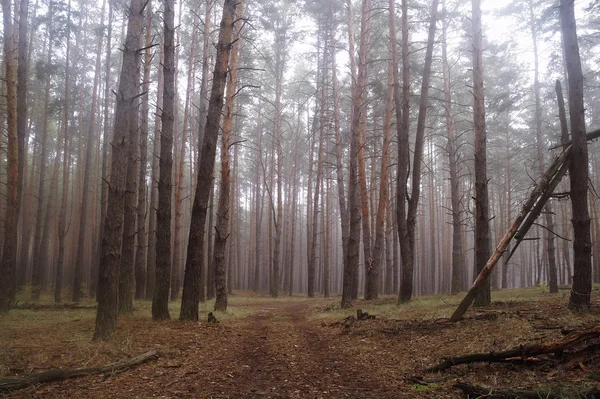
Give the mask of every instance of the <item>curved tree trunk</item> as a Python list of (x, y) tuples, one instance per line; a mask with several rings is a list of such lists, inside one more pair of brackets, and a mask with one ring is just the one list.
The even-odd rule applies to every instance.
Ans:
[(222, 18), (220, 26), (212, 88), (207, 116), (207, 120), (198, 169), (198, 179), (194, 201), (188, 246), (180, 319), (189, 320), (198, 320), (199, 286), (199, 258), (203, 256), (204, 234), (204, 229), (213, 174), (217, 140), (219, 131), (227, 71), (231, 49), (233, 25), (237, 4), (236, 0), (225, 0)]

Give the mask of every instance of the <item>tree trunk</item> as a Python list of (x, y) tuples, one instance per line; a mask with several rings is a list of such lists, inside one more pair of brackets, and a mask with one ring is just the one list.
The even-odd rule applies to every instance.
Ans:
[[(402, 276), (398, 303), (410, 302), (413, 288), (412, 283), (413, 278), (416, 224), (417, 211), (419, 200), (421, 184), (421, 172), (424, 136), (428, 99), (428, 93), (437, 15), (438, 0), (433, 0), (432, 3), (429, 29), (420, 99), (415, 141), (414, 156), (412, 175), (412, 192), (408, 202), (408, 209), (405, 213), (409, 159), (408, 147), (408, 141), (409, 84), (408, 77), (408, 29), (406, 17), (406, 5), (403, 1), (403, 88), (402, 119), (399, 136), (399, 181), (397, 191), (397, 201), (398, 223), (402, 261)], [(397, 108), (398, 110), (398, 99), (396, 99)]]
[[(27, 167), (27, 144), (29, 136), (29, 130), (27, 124), (27, 110), (28, 74), (29, 71), (27, 39), (28, 23), (28, 14), (29, 0), (19, 0), (19, 26), (17, 80), (16, 107), (18, 147), (18, 176), (17, 207), (14, 212), (21, 215), (21, 227), (22, 235), (21, 246), (28, 250), (29, 245), (29, 227), (24, 223), (29, 220), (23, 216), (30, 210), (24, 208), (23, 199), (24, 186)], [(16, 260), (13, 266), (13, 274), (11, 292), (11, 300), (15, 298), (18, 281), (17, 275), (24, 274), (25, 270), (17, 270)], [(26, 269), (28, 263), (19, 258), (21, 269)], [(21, 250), (20, 255), (27, 254)]]
[(150, 194), (150, 210), (148, 232), (147, 268), (146, 299), (151, 300), (153, 297), (156, 285), (156, 257), (157, 259), (156, 246), (157, 239), (156, 230), (158, 197), (159, 163), (161, 147), (161, 118), (160, 113), (163, 107), (164, 87), (164, 69), (161, 67), (164, 63), (164, 46), (160, 46), (161, 48), (159, 58), (158, 78), (157, 99), (154, 128), (152, 166)]
[(164, 27), (163, 100), (161, 119), (161, 144), (159, 164), (158, 199), (156, 234), (156, 255), (155, 286), (152, 303), (152, 319), (157, 320), (170, 319), (168, 307), (171, 269), (171, 239), (172, 205), (171, 201), (172, 191), (173, 138), (174, 132), (175, 88), (175, 61), (174, 24), (174, 0), (164, 0)]
[(138, 188), (137, 219), (137, 245), (135, 257), (135, 299), (139, 300), (146, 297), (147, 265), (148, 233), (146, 228), (147, 206), (147, 190), (146, 179), (148, 155), (149, 94), (150, 84), (150, 73), (152, 57), (151, 47), (152, 41), (152, 14), (150, 0), (146, 6), (145, 37), (145, 43), (143, 75), (142, 80), (142, 93), (145, 93), (142, 98), (140, 113), (140, 162)]
[(2, 256), (0, 263), (0, 313), (8, 313), (11, 300), (14, 295), (13, 289), (15, 276), (17, 249), (17, 237), (18, 217), (18, 211), (19, 189), (19, 143), (17, 127), (17, 95), (16, 68), (12, 17), (10, 0), (2, 0), (3, 21), (4, 25), (3, 48), (3, 57), (5, 68), (8, 146), (7, 151), (7, 210), (5, 220), (5, 231), (10, 232), (4, 237)]
[(462, 248), (462, 242), (461, 199), (459, 190), (458, 167), (458, 154), (456, 148), (456, 142), (454, 124), (452, 114), (452, 103), (450, 87), (450, 69), (447, 54), (447, 40), (448, 16), (446, 12), (445, 0), (442, 3), (444, 17), (442, 21), (442, 52), (444, 96), (444, 112), (446, 124), (447, 140), (447, 144), (446, 148), (449, 159), (449, 171), (451, 203), (452, 225), (452, 270), (451, 293), (455, 294), (461, 291), (464, 270)]
[[(217, 223), (215, 227), (215, 237), (214, 258), (216, 297), (214, 311), (227, 311), (227, 294), (225, 262), (225, 251), (228, 237), (230, 233), (228, 229), (229, 225), (229, 209), (231, 184), (230, 177), (230, 143), (234, 113), (234, 100), (237, 82), (238, 57), (241, 35), (241, 23), (239, 23), (233, 35), (229, 65), (229, 79), (227, 83), (223, 121), (223, 130), (221, 138), (221, 178), (218, 204), (217, 209)], [(234, 21), (242, 18), (244, 6), (243, 0), (237, 4)]]
[[(366, 269), (365, 299), (369, 300), (378, 298), (379, 290), (379, 276), (383, 264), (382, 260), (383, 258), (386, 233), (385, 228), (385, 221), (388, 208), (388, 190), (389, 186), (388, 181), (389, 156), (391, 139), (391, 130), (393, 107), (393, 79), (392, 70), (395, 66), (390, 62), (388, 65), (388, 85), (386, 101), (386, 109), (383, 126), (383, 142), (381, 151), (382, 155), (380, 174), (380, 180), (379, 199), (375, 230), (375, 241), (373, 249), (373, 261), (370, 269)], [(396, 46), (395, 40), (390, 40), (390, 46)], [(390, 276), (385, 277), (391, 281)]]
[[(485, 111), (484, 96), (482, 51), (483, 53), (482, 33), (480, 0), (472, 0), (472, 14), (473, 96), (474, 130), (475, 184), (474, 208), (475, 227), (474, 238), (475, 242), (474, 261), (475, 276), (479, 274), (489, 259), (490, 253), (489, 203), (488, 194)], [(491, 302), (491, 294), (490, 285), (488, 280), (477, 294), (475, 301), (475, 306), (488, 306)]]
[[(41, 141), (42, 145), (41, 149), (40, 166), (37, 200), (36, 227), (34, 238), (34, 245), (32, 269), (31, 283), (32, 287), (32, 300), (39, 300), (42, 281), (42, 276), (45, 272), (42, 268), (42, 255), (44, 247), (42, 243), (43, 239), (44, 223), (44, 201), (45, 195), (44, 191), (46, 176), (48, 130), (50, 99), (50, 89), (51, 77), (49, 73), (46, 73), (45, 80), (43, 121)], [(46, 23), (49, 28), (47, 56), (46, 62), (50, 66), (52, 59), (52, 50), (54, 38), (52, 25), (53, 13), (52, 3), (50, 3), (48, 11), (48, 19)]]
[(123, 50), (123, 60), (115, 112), (114, 135), (112, 143), (111, 180), (108, 196), (108, 202), (106, 216), (104, 222), (105, 226), (104, 235), (102, 240), (101, 259), (98, 284), (98, 306), (94, 339), (105, 339), (115, 332), (118, 306), (118, 285), (120, 260), (123, 232), (127, 162), (127, 150), (129, 146), (130, 130), (137, 129), (137, 124), (132, 122), (136, 119), (138, 108), (140, 43), (143, 21), (143, 0), (131, 0), (127, 28), (127, 35)]
[[(109, 0), (109, 9), (107, 35), (107, 40), (105, 74), (104, 107), (104, 114), (103, 116), (104, 122), (102, 152), (102, 167), (101, 200), (101, 213), (100, 230), (98, 234), (97, 243), (98, 247), (101, 248), (104, 235), (105, 226), (104, 221), (106, 217), (108, 201), (108, 191), (109, 187), (108, 180), (108, 164), (109, 160), (108, 155), (109, 116), (111, 65), (110, 61), (112, 32), (113, 12), (112, 2)], [(94, 297), (96, 294), (101, 256), (97, 256), (97, 259), (93, 262), (91, 275), (90, 290), (90, 296)]]
[(581, 311), (588, 311), (591, 303), (590, 298), (592, 285), (591, 272), (591, 249), (590, 222), (587, 193), (588, 187), (588, 153), (585, 123), (583, 92), (583, 79), (574, 12), (574, 2), (567, 0), (560, 0), (560, 17), (565, 56), (567, 62), (569, 110), (571, 128), (572, 148), (572, 158), (569, 166), (570, 188), (572, 211), (574, 264), (573, 283), (568, 308)]
[[(363, 112), (366, 105), (363, 97), (365, 81), (357, 78), (354, 54), (354, 32), (352, 2), (348, 0), (347, 4), (348, 12), (348, 24), (352, 87), (352, 111), (351, 136), (349, 160), (348, 199), (348, 211), (349, 223), (347, 252), (344, 264), (342, 298), (341, 304), (342, 308), (348, 308), (352, 306), (352, 301), (356, 296), (358, 284), (358, 275), (360, 240), (360, 229), (361, 215), (359, 191), (357, 158), (359, 146), (359, 124), (362, 119), (359, 113)], [(367, 13), (368, 0), (363, 0), (363, 14)], [(361, 19), (366, 22), (366, 18)]]
[[(64, 143), (63, 148), (62, 189), (61, 204), (58, 223), (58, 233), (59, 251), (55, 277), (55, 291), (54, 295), (55, 303), (62, 303), (61, 293), (63, 276), (65, 252), (65, 241), (68, 230), (66, 223), (69, 180), (69, 127), (70, 93), (71, 89), (70, 84), (70, 38), (71, 1), (69, 0), (67, 16), (66, 51), (65, 78), (65, 90), (64, 88), (65, 102), (63, 112), (63, 137)], [(81, 213), (81, 219), (85, 215)]]
[[(534, 16), (532, 0), (529, 0), (528, 7), (529, 5), (530, 26), (534, 56), (534, 84), (535, 106), (535, 124), (537, 151), (537, 159), (540, 178), (544, 173), (546, 168), (544, 160), (543, 151), (542, 124), (542, 112), (540, 96), (539, 68), (538, 51), (538, 47), (536, 21)], [(558, 293), (556, 257), (556, 249), (554, 235), (554, 224), (552, 207), (550, 202), (547, 202), (544, 214), (545, 224), (544, 237), (546, 242), (548, 261), (548, 280), (550, 293)]]
[[(79, 302), (82, 294), (81, 290), (82, 276), (84, 265), (85, 240), (87, 231), (89, 199), (89, 194), (91, 187), (90, 181), (92, 164), (92, 150), (94, 145), (96, 122), (96, 109), (101, 63), (101, 59), (103, 36), (98, 34), (96, 40), (96, 54), (91, 109), (86, 140), (86, 147), (84, 163), (84, 172), (82, 188), (81, 208), (79, 218), (79, 233), (77, 239), (77, 245), (73, 283), (72, 302)], [(104, 13), (106, 0), (102, 4), (100, 25), (104, 26)]]
[(218, 136), (229, 57), (231, 51), (232, 33), (237, 4), (235, 0), (225, 0), (220, 28), (210, 101), (207, 115), (206, 126), (198, 168), (198, 179), (193, 207), (187, 255), (180, 319), (189, 320), (198, 320), (199, 284), (199, 258), (203, 256), (204, 234), (204, 228), (213, 174), (216, 149), (216, 143)]

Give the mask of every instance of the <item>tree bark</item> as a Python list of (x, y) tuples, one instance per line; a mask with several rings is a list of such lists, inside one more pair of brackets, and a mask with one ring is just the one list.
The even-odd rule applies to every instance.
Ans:
[(568, 99), (572, 144), (572, 158), (569, 167), (571, 204), (572, 208), (572, 221), (574, 236), (573, 244), (574, 258), (573, 284), (569, 301), (569, 309), (581, 311), (588, 311), (590, 307), (592, 282), (591, 275), (591, 251), (590, 220), (588, 206), (588, 152), (585, 125), (585, 110), (583, 98), (583, 79), (574, 12), (574, 3), (570, 0), (560, 0), (560, 16), (562, 35), (568, 75)]
[(160, 46), (161, 48), (159, 58), (158, 78), (157, 99), (155, 116), (153, 144), (152, 169), (151, 176), (149, 220), (148, 233), (147, 268), (146, 299), (151, 300), (153, 297), (156, 284), (156, 244), (157, 238), (156, 231), (158, 195), (159, 165), (161, 146), (161, 118), (160, 113), (162, 109), (164, 93), (163, 87), (164, 77), (164, 69), (161, 67), (164, 63), (164, 46)]
[(164, 0), (164, 31), (163, 96), (163, 104), (161, 118), (161, 144), (159, 164), (158, 199), (156, 234), (156, 255), (155, 288), (152, 303), (152, 319), (157, 320), (170, 319), (168, 307), (171, 276), (171, 239), (172, 205), (171, 201), (172, 191), (173, 138), (174, 133), (175, 89), (175, 72), (174, 13), (174, 0)]
[(145, 32), (145, 41), (144, 62), (142, 82), (142, 91), (143, 95), (141, 104), (140, 115), (140, 160), (138, 188), (137, 219), (137, 245), (135, 257), (135, 299), (139, 300), (146, 297), (147, 266), (148, 234), (146, 226), (147, 210), (147, 189), (146, 178), (148, 158), (149, 106), (150, 72), (151, 68), (152, 54), (150, 47), (152, 43), (152, 16), (151, 3), (149, 0), (146, 9)]
[(127, 27), (127, 34), (123, 50), (123, 59), (115, 112), (114, 135), (112, 142), (111, 176), (106, 216), (104, 222), (105, 228), (102, 240), (101, 259), (98, 284), (98, 306), (94, 339), (106, 339), (115, 332), (118, 306), (118, 285), (120, 261), (123, 232), (127, 161), (127, 152), (131, 129), (137, 129), (137, 124), (132, 123), (138, 111), (139, 58), (140, 40), (143, 22), (143, 0), (132, 0), (130, 6)]
[[(86, 147), (84, 163), (84, 171), (82, 188), (81, 207), (79, 218), (79, 233), (77, 239), (77, 244), (73, 283), (72, 302), (79, 302), (82, 294), (81, 286), (84, 266), (85, 241), (87, 231), (89, 199), (91, 171), (92, 167), (92, 150), (94, 145), (96, 122), (96, 108), (101, 65), (101, 59), (103, 36), (98, 33), (96, 39), (96, 54), (91, 109), (86, 140)], [(104, 26), (104, 13), (106, 4), (106, 0), (102, 4), (100, 25)]]
[(7, 210), (5, 220), (5, 231), (9, 232), (4, 238), (2, 254), (0, 261), (0, 313), (8, 313), (10, 302), (14, 294), (13, 290), (16, 266), (17, 246), (17, 237), (18, 217), (18, 211), (19, 189), (19, 143), (17, 125), (17, 92), (16, 69), (12, 15), (12, 2), (8, 0), (2, 0), (3, 22), (4, 26), (3, 47), (3, 57), (5, 68), (8, 146), (7, 151)]
[[(359, 124), (362, 119), (359, 114), (364, 111), (364, 107), (362, 95), (365, 82), (357, 77), (354, 53), (354, 32), (352, 2), (348, 0), (347, 4), (348, 12), (348, 25), (352, 86), (352, 112), (351, 135), (349, 161), (348, 198), (348, 209), (349, 223), (347, 252), (344, 264), (342, 297), (341, 308), (348, 308), (352, 306), (352, 301), (356, 296), (358, 284), (358, 274), (360, 239), (360, 229), (361, 215), (359, 191), (357, 158), (359, 146)], [(363, 10), (366, 14), (366, 9), (369, 0), (363, 0)]]
[[(535, 124), (537, 151), (538, 168), (540, 177), (543, 175), (546, 168), (544, 160), (543, 151), (542, 124), (542, 111), (540, 95), (539, 68), (538, 46), (536, 22), (534, 15), (532, 0), (529, 0), (528, 7), (529, 5), (530, 26), (534, 56), (534, 85), (535, 107)], [(554, 224), (552, 207), (550, 202), (546, 204), (544, 215), (545, 228), (544, 234), (548, 259), (548, 280), (550, 293), (558, 293), (556, 257), (556, 249), (554, 235)]]
[[(221, 178), (217, 211), (217, 223), (215, 227), (215, 235), (214, 258), (216, 297), (214, 311), (227, 311), (227, 294), (225, 260), (225, 252), (229, 231), (229, 209), (231, 184), (230, 175), (230, 143), (234, 113), (234, 100), (237, 82), (238, 56), (241, 39), (241, 22), (233, 34), (233, 42), (229, 62), (229, 78), (225, 98), (225, 107), (223, 119), (223, 130), (221, 138)], [(237, 5), (234, 21), (239, 19), (243, 16), (244, 1), (241, 0)]]
[(188, 246), (180, 319), (187, 320), (198, 320), (199, 284), (199, 259), (203, 256), (204, 232), (208, 203), (214, 168), (215, 155), (223, 102), (223, 97), (231, 47), (234, 18), (237, 5), (236, 0), (225, 0), (219, 32), (219, 38), (217, 46), (217, 53), (213, 77), (213, 82), (206, 122), (206, 126), (198, 168), (198, 179), (194, 201)]
[(413, 288), (414, 255), (417, 211), (419, 200), (421, 184), (421, 172), (424, 136), (428, 99), (428, 94), (437, 16), (438, 0), (432, 0), (430, 21), (424, 67), (415, 140), (413, 168), (412, 173), (412, 190), (408, 205), (408, 211), (404, 211), (406, 200), (409, 158), (408, 149), (408, 114), (409, 110), (408, 103), (409, 97), (408, 66), (408, 45), (407, 40), (408, 30), (406, 18), (406, 5), (403, 1), (403, 95), (401, 131), (399, 135), (399, 180), (397, 192), (398, 225), (401, 249), (402, 263), (402, 273), (400, 291), (398, 302), (402, 304), (411, 300)]
[[(489, 201), (488, 194), (485, 112), (483, 78), (483, 64), (482, 57), (483, 47), (480, 0), (472, 0), (472, 28), (473, 102), (474, 124), (475, 189), (474, 204), (475, 234), (474, 268), (476, 276), (482, 271), (490, 255)], [(488, 280), (477, 294), (475, 301), (475, 306), (488, 306), (491, 302), (491, 288)]]
[[(63, 148), (62, 185), (61, 208), (60, 206), (58, 225), (58, 234), (59, 250), (55, 276), (55, 291), (54, 295), (55, 303), (62, 302), (61, 294), (62, 286), (66, 242), (65, 242), (68, 231), (66, 223), (67, 213), (67, 204), (69, 188), (69, 134), (70, 90), (71, 92), (70, 81), (70, 50), (71, 46), (70, 42), (71, 24), (71, 1), (69, 0), (68, 6), (67, 17), (66, 48), (65, 77), (65, 89), (64, 87), (65, 102), (63, 112)], [(81, 217), (85, 216), (82, 213)]]

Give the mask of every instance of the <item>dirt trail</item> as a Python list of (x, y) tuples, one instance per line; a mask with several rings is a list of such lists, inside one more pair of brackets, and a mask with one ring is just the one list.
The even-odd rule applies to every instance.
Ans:
[[(385, 385), (398, 380), (387, 378), (383, 383), (381, 372), (387, 367), (384, 359), (364, 358), (359, 338), (344, 335), (339, 328), (322, 326), (320, 322), (309, 318), (311, 307), (326, 304), (312, 300), (274, 301), (264, 300), (242, 305), (251, 313), (247, 318), (218, 324), (198, 323), (184, 323), (174, 320), (157, 323), (146, 319), (125, 319), (120, 322), (120, 334), (124, 336), (114, 338), (129, 341), (121, 343), (129, 346), (128, 352), (136, 353), (155, 348), (161, 353), (159, 359), (115, 375), (105, 376), (94, 375), (30, 388), (13, 393), (8, 397), (21, 398), (148, 398), (152, 397), (173, 398), (401, 398), (396, 387)], [(57, 354), (73, 348), (55, 348)]]
[(387, 392), (393, 397), (390, 390), (382, 385), (357, 356), (348, 356), (346, 351), (339, 350), (339, 330), (326, 328), (307, 318), (307, 303), (287, 303), (271, 303), (260, 309), (257, 315), (249, 318), (244, 339), (240, 344), (239, 356), (243, 363), (241, 372), (234, 378), (236, 385), (250, 388), (242, 397), (258, 397), (321, 398), (338, 397), (383, 398)]

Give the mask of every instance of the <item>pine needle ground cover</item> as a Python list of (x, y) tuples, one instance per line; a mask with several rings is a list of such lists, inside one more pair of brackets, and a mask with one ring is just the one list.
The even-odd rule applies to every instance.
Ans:
[[(566, 397), (597, 386), (600, 373), (599, 350), (584, 354), (585, 345), (598, 345), (598, 340), (587, 342), (576, 357), (565, 358), (564, 354), (459, 365), (444, 371), (432, 373), (425, 371), (446, 358), (477, 353), (499, 352), (516, 347), (562, 340), (571, 333), (597, 326), (600, 321), (600, 294), (594, 289), (592, 314), (582, 315), (567, 311), (568, 289), (552, 296), (539, 287), (493, 293), (492, 307), (470, 309), (461, 322), (449, 323), (448, 318), (463, 296), (418, 297), (408, 305), (397, 307), (392, 297), (371, 301), (356, 301), (353, 309), (339, 309), (339, 299), (310, 299), (298, 296), (273, 300), (260, 294), (234, 293), (227, 313), (216, 313), (219, 323), (207, 323), (206, 318), (213, 305), (209, 302), (201, 307), (201, 323), (177, 321), (179, 302), (170, 303), (171, 320), (154, 322), (150, 318), (150, 302), (135, 302), (133, 316), (119, 318), (117, 333), (106, 342), (91, 342), (96, 311), (92, 308), (72, 309), (66, 308), (14, 309), (0, 321), (0, 356), (1, 378), (14, 378), (58, 368), (77, 368), (105, 365), (157, 349), (158, 357), (131, 368), (113, 373), (102, 373), (34, 386), (5, 394), (9, 398), (144, 398), (155, 397), (192, 398), (444, 398), (465, 397), (455, 385), (460, 383), (495, 389), (554, 392)], [(356, 313), (357, 309), (375, 316), (346, 326), (338, 322)]]

